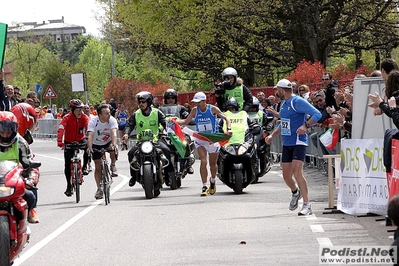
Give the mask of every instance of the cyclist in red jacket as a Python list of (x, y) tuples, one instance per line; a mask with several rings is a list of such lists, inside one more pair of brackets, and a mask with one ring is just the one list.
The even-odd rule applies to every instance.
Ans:
[[(86, 132), (88, 127), (89, 119), (82, 111), (84, 105), (82, 101), (78, 99), (72, 99), (70, 102), (71, 111), (63, 117), (60, 123), (58, 130), (58, 135), (57, 139), (58, 145), (63, 150), (65, 143), (70, 143), (77, 142), (86, 144)], [(67, 188), (64, 194), (68, 197), (72, 196), (73, 192), (70, 178), (71, 176), (71, 170), (70, 165), (73, 154), (73, 150), (64, 150), (65, 167), (64, 171), (67, 182)], [(87, 158), (84, 158), (83, 165), (87, 165)]]

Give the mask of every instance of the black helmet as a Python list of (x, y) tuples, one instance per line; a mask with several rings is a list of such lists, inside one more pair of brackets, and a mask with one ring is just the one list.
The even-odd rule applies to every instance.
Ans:
[(257, 112), (258, 110), (259, 112), (259, 102), (258, 97), (257, 99), (254, 95), (253, 98), (253, 102), (251, 108), (255, 108)]
[(164, 94), (164, 104), (167, 104), (166, 98), (171, 97), (174, 99), (176, 104), (177, 104), (177, 96), (178, 96), (176, 91), (174, 89), (170, 88), (171, 89), (167, 89)]
[(139, 92), (136, 96), (137, 101), (144, 100), (147, 102), (148, 106), (151, 106), (153, 102), (153, 97), (151, 93), (146, 91), (141, 91), (143, 92)]
[(82, 101), (78, 99), (72, 99), (71, 101), (70, 99), (70, 103), (69, 105), (72, 110), (74, 110), (78, 108), (83, 108), (84, 105)]
[(239, 109), (239, 105), (236, 99), (232, 97), (232, 98), (229, 99), (226, 104), (226, 109), (233, 108), (235, 108), (236, 111), (240, 110)]

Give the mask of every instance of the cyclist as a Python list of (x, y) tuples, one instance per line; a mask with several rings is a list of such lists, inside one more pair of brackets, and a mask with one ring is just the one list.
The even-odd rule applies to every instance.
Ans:
[[(141, 132), (147, 129), (151, 129), (154, 133), (155, 141), (157, 141), (157, 137), (159, 132), (159, 128), (160, 124), (163, 128), (166, 128), (166, 119), (164, 114), (156, 108), (150, 106), (153, 104), (153, 97), (151, 93), (146, 91), (143, 91), (135, 95), (139, 105), (139, 109), (134, 113), (133, 113), (129, 119), (129, 123), (125, 130), (125, 134), (123, 137), (124, 141), (127, 141), (128, 137), (137, 124), (137, 136), (139, 136)], [(172, 163), (168, 163), (170, 164), (165, 168), (165, 181), (166, 185), (170, 184), (170, 177), (175, 174), (174, 168)], [(165, 143), (159, 141), (158, 143), (163, 152), (164, 156), (171, 162), (170, 150)], [(134, 163), (134, 160), (137, 160), (135, 156), (135, 151), (137, 150), (137, 146), (134, 146), (128, 153), (128, 158), (130, 163)], [(136, 182), (136, 178), (137, 172), (130, 167), (131, 178), (129, 182), (129, 186), (134, 186)]]
[[(82, 101), (78, 99), (72, 99), (69, 104), (71, 111), (63, 117), (58, 128), (57, 141), (59, 147), (64, 150), (65, 169), (64, 170), (65, 175), (67, 183), (67, 188), (64, 194), (68, 197), (72, 196), (73, 192), (71, 182), (71, 168), (70, 166), (73, 155), (73, 150), (65, 150), (63, 145), (66, 143), (71, 143), (78, 142), (82, 144), (82, 145), (87, 143), (86, 138), (86, 132), (88, 127), (89, 119), (87, 116), (82, 113), (83, 106), (84, 106)], [(87, 165), (88, 157), (84, 158), (83, 165)]]
[(96, 199), (103, 199), (103, 191), (100, 184), (101, 176), (101, 153), (93, 150), (93, 148), (99, 150), (103, 148), (109, 150), (110, 154), (111, 162), (111, 175), (114, 177), (119, 176), (115, 164), (117, 159), (116, 155), (115, 150), (117, 143), (117, 136), (118, 124), (116, 119), (111, 116), (110, 106), (106, 104), (101, 104), (97, 109), (98, 116), (90, 120), (88, 128), (88, 149), (92, 154), (92, 159), (94, 160), (95, 168), (94, 174), (97, 187), (97, 190), (95, 194)]
[[(0, 111), (0, 161), (9, 160), (19, 162), (24, 170), (22, 174), (26, 185), (25, 192), (23, 197), (27, 203), (28, 207), (28, 221), (31, 223), (39, 223), (39, 220), (34, 209), (36, 207), (37, 197), (36, 189), (32, 183), (30, 172), (31, 172), (30, 167), (32, 155), (28, 144), (21, 135), (18, 134), (18, 121), (16, 117), (13, 113), (6, 111)], [(34, 115), (36, 113), (31, 106)]]

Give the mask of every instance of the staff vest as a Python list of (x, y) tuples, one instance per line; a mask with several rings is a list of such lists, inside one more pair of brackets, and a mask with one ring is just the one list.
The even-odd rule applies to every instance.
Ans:
[(242, 109), (243, 111), (244, 103), (244, 96), (243, 89), (242, 85), (238, 85), (240, 86), (236, 86), (234, 89), (230, 90), (226, 90), (225, 93), (225, 99), (226, 101), (233, 97), (238, 103), (241, 111)]
[(139, 137), (141, 132), (147, 129), (150, 129), (154, 134), (154, 139), (152, 140), (157, 141), (157, 137), (159, 132), (158, 110), (156, 108), (152, 108), (151, 112), (150, 112), (149, 116), (144, 116), (142, 113), (141, 109), (137, 110), (135, 114), (137, 138)]
[[(232, 135), (227, 144), (228, 145), (237, 144), (241, 144), (244, 142), (245, 138), (245, 134), (248, 129), (248, 124), (247, 119), (248, 115), (245, 111), (233, 112), (228, 111), (224, 114), (230, 119), (231, 123), (231, 127)], [(224, 125), (225, 130), (226, 129), (226, 125)]]
[(13, 161), (19, 162), (19, 155), (18, 140), (16, 140), (5, 152), (1, 152), (0, 150), (0, 161), (10, 160)]

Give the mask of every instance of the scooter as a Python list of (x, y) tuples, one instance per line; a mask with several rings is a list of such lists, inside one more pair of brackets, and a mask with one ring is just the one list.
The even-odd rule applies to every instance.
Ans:
[[(27, 202), (22, 198), (25, 193), (25, 183), (22, 177), (23, 169), (17, 162), (4, 160), (6, 161), (0, 161), (0, 265), (11, 265), (18, 256), (29, 241), (30, 233), (27, 220), (28, 216), (28, 209)], [(32, 168), (36, 168), (40, 167), (41, 163), (32, 161), (30, 167)]]
[(244, 143), (240, 144), (234, 144), (222, 146), (218, 158), (218, 176), (221, 181), (233, 190), (237, 194), (241, 194), (247, 186), (255, 181), (257, 172), (256, 164), (257, 162), (255, 139), (253, 134), (260, 134), (260, 126), (256, 126), (253, 130), (248, 130), (245, 135)]

